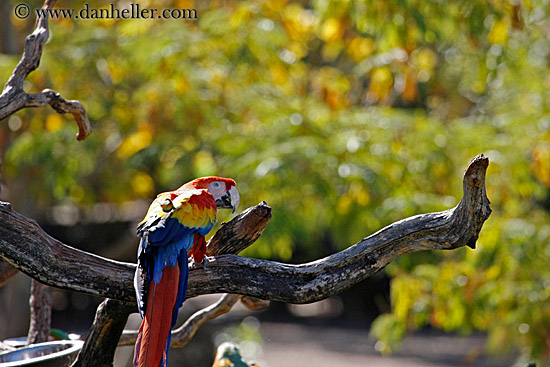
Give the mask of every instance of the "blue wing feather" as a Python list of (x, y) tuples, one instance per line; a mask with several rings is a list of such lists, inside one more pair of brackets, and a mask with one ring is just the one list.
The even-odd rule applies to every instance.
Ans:
[[(160, 203), (163, 193), (152, 203), (144, 220), (138, 225), (137, 234), (141, 239), (138, 251), (138, 267), (136, 271), (134, 282), (140, 312), (143, 318), (146, 306), (148, 284), (153, 280), (158, 284), (161, 280), (163, 268), (179, 263), (182, 273), (180, 287), (184, 295), (178, 295), (177, 304), (174, 310), (175, 317), (185, 298), (185, 293), (187, 286), (187, 274), (183, 274), (184, 264), (188, 274), (187, 256), (193, 245), (194, 237), (197, 233), (203, 236), (209, 233), (214, 224), (215, 218), (210, 216), (210, 220), (200, 222), (206, 227), (196, 226), (191, 226), (192, 220), (188, 220), (184, 213), (188, 213), (189, 205), (193, 205), (193, 211), (197, 206), (203, 209), (205, 204), (213, 206), (215, 214), (215, 203), (209, 192), (205, 198), (206, 190), (196, 190), (171, 199), (174, 203), (174, 208), (168, 212), (163, 211)], [(182, 221), (189, 224), (185, 225)]]
[(213, 228), (213, 223), (203, 228), (190, 228), (183, 225), (176, 218), (170, 218), (163, 221), (162, 226), (157, 224), (154, 231), (143, 233), (138, 250), (139, 265), (136, 271), (134, 282), (139, 309), (143, 318), (146, 307), (146, 285), (152, 280), (159, 284), (162, 276), (162, 271), (165, 267), (175, 265), (179, 262), (180, 268), (182, 272), (182, 277), (181, 281), (185, 281), (185, 288), (183, 296), (178, 296), (178, 303), (174, 310), (177, 316), (177, 311), (182, 304), (185, 298), (185, 293), (187, 286), (187, 275), (183, 279), (183, 264), (187, 270), (187, 252), (192, 248), (195, 232), (203, 236), (207, 234)]
[(166, 237), (172, 237), (176, 234), (172, 231), (174, 227), (178, 222), (175, 218), (170, 218), (167, 220), (163, 221), (163, 225), (155, 228), (155, 230), (149, 231), (148, 234), (149, 242), (153, 245), (163, 245), (170, 241), (170, 238)]

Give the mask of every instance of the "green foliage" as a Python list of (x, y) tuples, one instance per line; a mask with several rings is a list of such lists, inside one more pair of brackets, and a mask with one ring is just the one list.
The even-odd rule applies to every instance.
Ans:
[[(228, 359), (235, 364), (235, 367), (246, 364), (243, 360), (253, 360), (258, 358), (261, 353), (262, 345), (262, 337), (260, 331), (260, 322), (254, 317), (248, 315), (240, 324), (222, 329), (214, 338), (215, 344), (219, 345), (213, 367), (220, 366), (218, 367), (230, 365), (224, 359)], [(240, 350), (235, 348), (234, 342), (240, 346)]]
[[(46, 45), (40, 68), (30, 75), (27, 88), (32, 93), (51, 86), (65, 97), (79, 99), (86, 105), (95, 130), (85, 142), (77, 142), (71, 116), (59, 116), (47, 108), (20, 111), (16, 121), (0, 126), (1, 141), (10, 142), (3, 160), (3, 174), (11, 189), (13, 205), (40, 211), (52, 204), (70, 202), (82, 206), (103, 201), (121, 203), (138, 198), (151, 199), (157, 192), (173, 189), (192, 178), (213, 173), (236, 178), (245, 208), (263, 200), (273, 207), (273, 219), (258, 244), (247, 250), (246, 255), (283, 259), (313, 259), (349, 245), (392, 222), (416, 214), (454, 207), (462, 194), (461, 177), (469, 159), (481, 152), (489, 156), (488, 193), (494, 212), (481, 233), (476, 252), (464, 249), (447, 253), (422, 253), (405, 256), (392, 263), (392, 314), (382, 316), (373, 327), (381, 351), (388, 351), (407, 331), (426, 325), (463, 332), (482, 330), (489, 332), (489, 347), (496, 352), (514, 348), (548, 365), (550, 358), (550, 271), (545, 260), (550, 254), (550, 125), (549, 8), (545, 1), (516, 2), (500, 1), (312, 1), (293, 3), (282, 1), (235, 1), (200, 3), (167, 0), (155, 2), (155, 7), (199, 7), (199, 20), (51, 20), (52, 40)], [(0, 79), (5, 80), (19, 59), (0, 55)], [(58, 7), (69, 7), (85, 2), (59, 2)], [(23, 33), (25, 24), (13, 19), (14, 26)]]

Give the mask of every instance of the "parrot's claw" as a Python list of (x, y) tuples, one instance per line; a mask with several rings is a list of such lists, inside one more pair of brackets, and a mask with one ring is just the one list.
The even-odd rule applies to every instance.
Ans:
[(199, 263), (193, 258), (192, 257), (189, 263), (189, 269), (191, 270), (198, 269), (202, 266), (203, 271), (207, 271), (207, 265), (215, 261), (215, 257), (210, 256), (204, 256), (204, 257), (201, 263)]
[(203, 260), (202, 261), (203, 269), (206, 273), (208, 263), (209, 264), (215, 261), (215, 258), (212, 256), (204, 256)]
[(189, 270), (193, 270), (199, 268), (200, 264), (196, 262), (194, 258), (191, 258), (189, 264)]

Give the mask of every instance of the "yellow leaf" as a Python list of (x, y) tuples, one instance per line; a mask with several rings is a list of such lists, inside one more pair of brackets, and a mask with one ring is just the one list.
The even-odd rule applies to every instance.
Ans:
[(206, 151), (199, 151), (195, 156), (193, 160), (193, 165), (195, 172), (197, 176), (204, 176), (211, 175), (216, 173), (216, 167), (215, 162), (210, 152)]
[(282, 66), (278, 64), (273, 64), (270, 68), (270, 72), (273, 83), (280, 85), (286, 84), (288, 80), (288, 71)]
[(198, 145), (198, 143), (196, 139), (192, 136), (190, 135), (186, 135), (183, 139), (182, 145), (187, 151), (191, 151), (195, 149)]
[(489, 33), (488, 38), (489, 42), (493, 44), (505, 44), (508, 40), (508, 34), (510, 26), (510, 22), (508, 18), (505, 18), (495, 21)]
[(176, 0), (175, 5), (178, 9), (192, 9), (196, 7), (196, 3), (190, 0)]
[(346, 51), (352, 58), (355, 62), (359, 62), (370, 56), (375, 49), (376, 45), (375, 41), (371, 38), (355, 37), (349, 44)]
[(501, 272), (501, 267), (502, 266), (494, 264), (496, 265), (492, 265), (487, 271), (487, 275), (486, 273), (487, 279), (487, 280), (491, 281), (496, 279), (500, 276)]
[(390, 69), (387, 67), (380, 67), (373, 69), (371, 76), (371, 83), (369, 87), (369, 93), (373, 95), (378, 101), (383, 99), (390, 91), (393, 84), (393, 78)]
[(149, 127), (145, 125), (136, 132), (132, 134), (125, 138), (119, 147), (117, 151), (118, 157), (122, 158), (126, 158), (134, 154), (150, 145), (152, 141), (152, 134)]
[(343, 215), (348, 213), (349, 211), (353, 201), (350, 195), (346, 194), (340, 197), (338, 201), (336, 209), (338, 214)]
[(118, 31), (122, 35), (130, 37), (135, 37), (140, 36), (146, 34), (155, 23), (155, 22), (150, 19), (131, 19), (133, 20), (128, 19), (123, 22), (120, 22), (120, 26), (118, 27)]
[(359, 205), (364, 206), (368, 205), (370, 201), (370, 197), (366, 189), (358, 182), (356, 181), (352, 183), (350, 187), (349, 194), (352, 195), (355, 200)]
[(322, 50), (322, 54), (323, 60), (328, 61), (334, 61), (341, 53), (344, 47), (344, 43), (342, 42), (333, 42), (331, 43), (325, 44)]
[(57, 114), (50, 114), (47, 118), (45, 124), (46, 130), (52, 132), (56, 131), (60, 129), (63, 123), (61, 115)]
[(324, 22), (321, 28), (320, 37), (323, 41), (328, 42), (333, 42), (341, 39), (343, 32), (339, 19), (334, 18), (330, 18)]
[(80, 202), (85, 198), (86, 194), (81, 186), (76, 185), (72, 185), (70, 189), (70, 195), (72, 199), (76, 202)]
[(138, 172), (131, 181), (131, 186), (134, 192), (138, 195), (142, 197), (148, 197), (153, 194), (154, 186), (154, 182), (152, 178), (148, 174), (144, 172)]
[(430, 70), (434, 68), (436, 65), (438, 60), (437, 56), (431, 49), (425, 48), (419, 51), (417, 56), (418, 64), (419, 69), (426, 69)]

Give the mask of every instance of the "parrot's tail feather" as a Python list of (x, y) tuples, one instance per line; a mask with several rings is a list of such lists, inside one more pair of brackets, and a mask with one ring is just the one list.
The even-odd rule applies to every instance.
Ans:
[(134, 361), (134, 367), (156, 367), (166, 365), (166, 353), (172, 322), (172, 314), (178, 293), (178, 287), (180, 279), (180, 270), (178, 264), (164, 269), (160, 282), (156, 283), (152, 280), (149, 287), (146, 312), (139, 331), (135, 348)]

